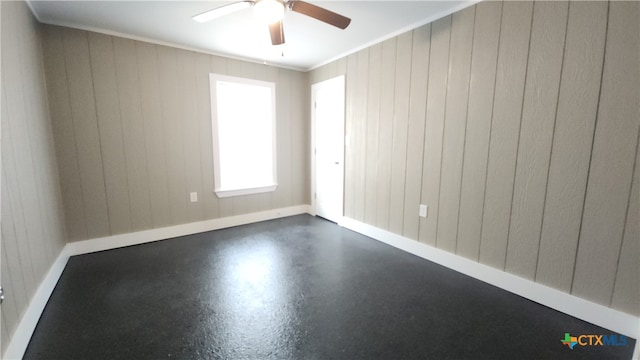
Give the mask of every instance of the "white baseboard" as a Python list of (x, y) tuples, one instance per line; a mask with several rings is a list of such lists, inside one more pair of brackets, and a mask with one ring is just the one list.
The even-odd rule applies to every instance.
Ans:
[(69, 259), (69, 255), (65, 246), (62, 250), (54, 262), (37, 290), (18, 325), (4, 355), (3, 359), (13, 360), (22, 359), (36, 326), (45, 307)]
[(81, 241), (68, 243), (67, 246), (70, 256), (83, 254), (145, 243), (214, 230), (253, 223), (268, 220), (301, 214), (306, 214), (310, 212), (310, 205), (295, 206), (240, 215), (214, 219), (184, 224), (129, 233)]
[[(402, 250), (503, 289), (564, 313), (630, 337), (638, 339), (640, 332), (640, 319), (631, 315), (606, 307), (531, 281), (436, 248), (349, 218), (344, 218), (341, 225), (347, 228)], [(638, 344), (636, 344), (636, 353), (638, 350)]]
[(16, 360), (22, 358), (41, 315), (65, 267), (70, 256), (140, 244), (203, 232), (225, 228), (311, 212), (311, 207), (307, 205), (296, 206), (203, 221), (167, 227), (148, 230), (69, 243), (64, 247), (35, 293), (8, 346), (3, 358), (9, 360)]
[[(339, 225), (397, 248), (508, 291), (567, 314), (636, 339), (640, 337), (640, 318), (597, 304), (585, 300), (557, 290), (444, 251), (345, 217), (338, 221)], [(301, 214), (313, 214), (311, 206), (307, 205), (296, 206), (161, 228), (70, 243), (65, 246), (51, 267), (30, 303), (11, 340), (3, 358), (11, 360), (22, 358), (41, 315), (63, 271), (70, 256), (156, 241), (170, 238)], [(640, 344), (636, 343), (633, 359), (639, 359)]]

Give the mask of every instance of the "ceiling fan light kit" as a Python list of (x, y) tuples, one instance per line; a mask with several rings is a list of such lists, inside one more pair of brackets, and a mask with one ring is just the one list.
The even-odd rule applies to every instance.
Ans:
[(300, 0), (258, 0), (256, 1), (250, 0), (233, 3), (216, 8), (197, 15), (193, 16), (194, 20), (200, 22), (206, 22), (232, 13), (255, 5), (255, 16), (262, 21), (268, 24), (272, 45), (279, 45), (284, 43), (284, 32), (282, 20), (284, 15), (285, 7), (293, 11), (307, 16), (344, 30), (349, 26), (351, 19), (331, 11)]
[(254, 8), (254, 13), (257, 18), (262, 22), (267, 24), (271, 24), (279, 22), (283, 18), (285, 9), (284, 5), (282, 2), (275, 0), (261, 0), (256, 2)]

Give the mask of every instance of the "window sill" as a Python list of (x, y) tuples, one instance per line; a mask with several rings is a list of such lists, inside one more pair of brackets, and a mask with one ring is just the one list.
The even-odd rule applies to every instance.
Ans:
[(216, 195), (220, 198), (232, 197), (235, 196), (255, 194), (269, 192), (273, 192), (277, 188), (277, 184), (272, 185), (268, 186), (253, 188), (248, 188), (228, 190), (220, 189), (215, 190)]

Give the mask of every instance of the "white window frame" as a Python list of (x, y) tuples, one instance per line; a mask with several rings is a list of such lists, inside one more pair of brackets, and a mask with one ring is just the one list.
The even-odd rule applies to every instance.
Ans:
[[(274, 192), (278, 186), (277, 179), (277, 153), (276, 130), (277, 121), (276, 118), (276, 83), (238, 77), (210, 73), (211, 114), (214, 172), (214, 191), (219, 198), (268, 192)], [(217, 85), (218, 81), (238, 83), (239, 84), (266, 87), (270, 88), (271, 92), (272, 145), (272, 183), (261, 187), (243, 188), (221, 188), (221, 181), (220, 156), (220, 149), (218, 125), (217, 92)], [(247, 105), (250, 106), (250, 99), (247, 99)]]

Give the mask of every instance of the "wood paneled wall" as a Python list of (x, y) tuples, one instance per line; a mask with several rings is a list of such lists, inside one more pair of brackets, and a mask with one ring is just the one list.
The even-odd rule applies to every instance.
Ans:
[[(637, 29), (640, 4), (636, 2), (484, 2), (343, 58), (307, 74), (88, 32), (52, 26), (39, 27), (23, 2), (1, 2), (2, 70), (2, 198), (2, 233), (1, 276), (6, 295), (0, 314), (3, 353), (32, 296), (67, 240), (79, 240), (309, 203), (309, 84), (342, 74), (347, 75), (347, 133), (351, 143), (346, 150), (345, 215), (355, 219), (587, 299), (640, 316), (638, 279), (640, 251), (639, 181), (640, 91), (640, 41)], [(277, 82), (278, 93), (278, 190), (272, 193), (220, 199), (214, 195), (208, 74), (212, 72)], [(430, 206), (426, 220), (417, 216), (419, 203)], [(190, 191), (199, 192), (199, 203), (187, 202)]]
[[(42, 32), (43, 47), (52, 120), (69, 241), (80, 240), (310, 203), (309, 156), (308, 94), (306, 74), (294, 71), (219, 57), (90, 32), (46, 25)], [(276, 192), (219, 199), (214, 193), (209, 84), (209, 76), (211, 72), (275, 82), (277, 90), (277, 127), (278, 187)], [(189, 192), (198, 191), (199, 202), (189, 203)]]
[[(638, 279), (639, 267), (638, 163), (640, 61), (639, 2), (483, 2), (310, 72), (311, 84), (344, 73), (347, 78), (347, 132), (351, 145), (346, 149), (345, 210), (346, 216), (625, 312), (640, 316)], [(418, 218), (419, 203), (429, 205), (428, 219)]]
[(2, 130), (1, 209), (1, 283), (5, 291), (5, 297), (0, 313), (1, 354), (3, 354), (38, 287), (65, 244), (64, 221), (52, 134), (50, 125), (38, 24), (24, 2), (2, 1), (0, 5), (1, 9), (2, 76), (1, 123)]

